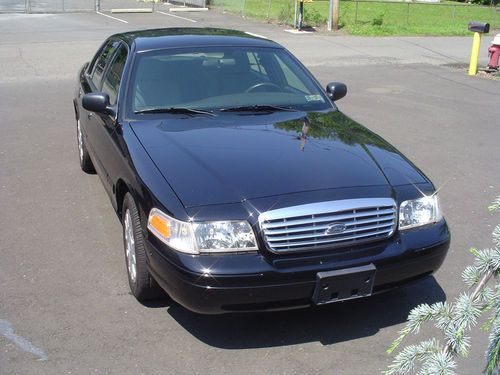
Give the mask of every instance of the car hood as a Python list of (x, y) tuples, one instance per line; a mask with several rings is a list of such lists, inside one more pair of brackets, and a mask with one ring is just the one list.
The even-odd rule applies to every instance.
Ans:
[(420, 183), (429, 181), (410, 162), (384, 140), (338, 111), (325, 113), (281, 112), (258, 114), (222, 114), (214, 117), (174, 115), (162, 120), (132, 121), (131, 125), (135, 133), (157, 167), (186, 207), (242, 202), (248, 199), (335, 188), (358, 187)]

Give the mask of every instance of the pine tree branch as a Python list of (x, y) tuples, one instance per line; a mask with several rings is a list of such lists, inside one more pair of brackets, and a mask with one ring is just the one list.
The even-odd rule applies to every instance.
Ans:
[(495, 199), (495, 200), (488, 208), (489, 211), (500, 211), (500, 196)]
[[(432, 321), (436, 327), (444, 334), (445, 341), (444, 345), (439, 344), (436, 338), (432, 338), (419, 344), (406, 346), (396, 355), (385, 374), (406, 374), (418, 371), (418, 375), (452, 375), (456, 366), (455, 357), (460, 356), (465, 357), (468, 353), (470, 345), (469, 331), (477, 324), (480, 316), (489, 310), (493, 310), (492, 316), (484, 326), (490, 331), (488, 348), (486, 352), (486, 363), (484, 372), (491, 375), (500, 367), (500, 285), (496, 284), (493, 288), (487, 286), (492, 277), (500, 276), (500, 225), (496, 225), (492, 237), (495, 247), (491, 249), (478, 250), (474, 248), (469, 249), (474, 256), (474, 264), (466, 268), (462, 274), (462, 278), (468, 288), (473, 289), (471, 294), (463, 293), (451, 303), (445, 302), (439, 302), (432, 305), (422, 304), (411, 310), (407, 322), (387, 352), (392, 353), (403, 341), (409, 334), (418, 334), (422, 325), (428, 321)], [(500, 211), (500, 195), (488, 209)]]
[[(474, 304), (478, 298), (483, 288), (485, 288), (488, 282), (495, 272), (490, 268), (482, 277), (475, 289), (473, 293), (471, 294), (470, 299), (471, 303)], [(458, 336), (462, 336), (466, 328), (468, 321), (462, 321), (456, 329), (456, 332), (458, 332)], [(453, 346), (454, 342), (448, 341), (444, 349), (444, 354), (454, 353)]]
[(474, 302), (479, 295), (482, 289), (485, 288), (486, 284), (487, 284), (494, 273), (494, 269), (489, 269), (487, 273), (483, 275), (483, 276), (480, 282), (479, 282), (471, 296), (471, 300)]

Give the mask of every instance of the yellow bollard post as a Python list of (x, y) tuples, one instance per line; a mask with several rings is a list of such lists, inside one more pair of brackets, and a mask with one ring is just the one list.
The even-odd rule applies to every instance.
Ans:
[(475, 32), (473, 36), (473, 41), (470, 59), (470, 62), (468, 76), (472, 76), (477, 74), (477, 69), (478, 61), (480, 46), (481, 37), (479, 32)]

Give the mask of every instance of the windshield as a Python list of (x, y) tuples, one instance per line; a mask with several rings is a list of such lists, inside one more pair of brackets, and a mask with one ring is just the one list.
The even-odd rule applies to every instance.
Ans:
[(262, 48), (223, 46), (217, 47), (183, 48), (151, 51), (138, 54), (132, 71), (131, 84), (128, 90), (128, 104), (131, 114), (149, 115), (162, 112), (173, 113), (170, 109), (177, 108), (211, 111), (216, 111), (241, 108), (241, 110), (252, 111), (250, 107), (265, 106), (271, 110), (271, 106), (307, 111), (327, 110), (332, 107), (331, 103), (305, 70), (282, 48)]

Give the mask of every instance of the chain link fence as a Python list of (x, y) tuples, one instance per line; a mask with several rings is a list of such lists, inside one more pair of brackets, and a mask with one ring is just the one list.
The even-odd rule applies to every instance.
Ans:
[[(431, 4), (425, 3), (395, 1), (389, 2), (362, 0), (340, 0), (340, 26), (349, 25), (359, 27), (366, 25), (389, 25), (395, 27), (409, 25), (425, 28), (432, 32), (433, 27), (442, 25), (459, 30), (466, 30), (468, 21), (475, 20), (490, 23), (492, 29), (500, 29), (500, 8), (456, 3)], [(109, 11), (113, 9), (154, 9), (160, 4), (150, 0), (0, 0), (0, 12), (23, 12), (27, 13), (50, 12)], [(247, 17), (267, 20), (295, 26), (297, 18), (297, 1), (291, 0), (174, 0), (173, 3), (182, 5), (209, 6), (213, 9), (220, 12), (227, 12)], [(329, 0), (315, 0), (305, 3), (304, 22), (312, 26), (325, 26), (328, 18)]]
[(289, 24), (293, 22), (295, 11), (295, 0), (209, 0), (207, 5), (211, 8), (221, 12), (228, 12), (234, 14), (238, 14), (244, 17), (249, 17), (262, 19), (273, 20), (283, 23)]
[(0, 1), (0, 13), (11, 12), (26, 12), (26, 8), (27, 8), (26, 4), (24, 0), (2, 0), (4, 1)]
[(349, 23), (357, 25), (361, 24), (374, 24), (374, 25), (386, 23), (404, 25), (416, 25), (430, 28), (436, 25), (441, 25), (445, 19), (449, 27), (458, 26), (462, 26), (466, 27), (469, 21), (476, 20), (489, 23), (494, 28), (500, 28), (500, 17), (496, 15), (500, 12), (500, 8), (494, 7), (445, 3), (441, 4), (418, 3), (412, 2), (377, 2), (360, 0), (362, 1), (346, 1), (341, 4), (345, 6), (341, 11), (341, 20), (345, 23)]
[(25, 13), (41, 13), (76, 12), (95, 11), (95, 0), (0, 0), (0, 13), (14, 12)]
[[(425, 3), (398, 1), (340, 0), (340, 25), (362, 25), (366, 24), (375, 25), (417, 25), (431, 28), (444, 22), (452, 27), (467, 27), (467, 23), (472, 20), (476, 20), (490, 23), (492, 28), (500, 28), (500, 8), (493, 6), (483, 6), (460, 3), (453, 4), (449, 3)], [(209, 6), (220, 12), (227, 12), (247, 17), (262, 19), (270, 21), (276, 21), (283, 24), (295, 25), (297, 17), (295, 0), (210, 0)], [(304, 21), (311, 26), (325, 26), (328, 18), (329, 0), (315, 0), (304, 4)]]
[(154, 11), (160, 0), (153, 1), (149, 0), (0, 0), (0, 13), (14, 12), (23, 13), (49, 13), (72, 12), (89, 12), (98, 10), (101, 11), (110, 11), (113, 9), (150, 9)]

